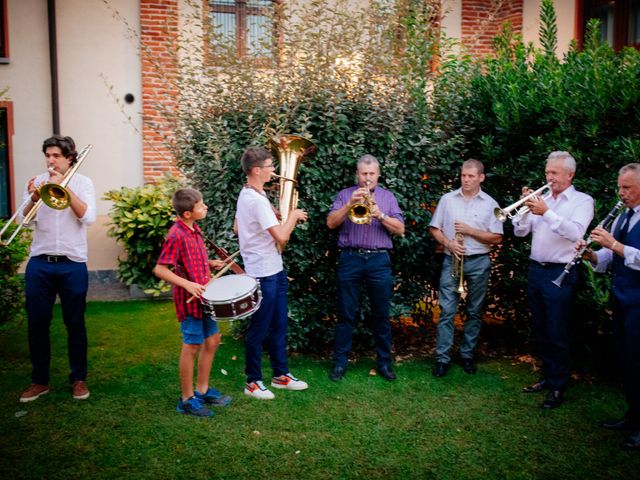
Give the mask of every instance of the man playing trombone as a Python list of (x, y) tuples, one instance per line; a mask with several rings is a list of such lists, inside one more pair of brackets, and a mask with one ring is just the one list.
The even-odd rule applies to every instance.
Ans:
[(88, 286), (87, 255), (87, 226), (95, 221), (96, 213), (94, 185), (89, 178), (73, 172), (72, 168), (78, 160), (75, 144), (71, 138), (54, 135), (44, 141), (42, 148), (48, 172), (31, 179), (25, 189), (22, 216), (27, 216), (40, 200), (40, 188), (44, 183), (59, 184), (68, 179), (65, 189), (68, 194), (68, 207), (52, 208), (46, 204), (41, 204), (33, 220), (33, 239), (25, 276), (30, 356), (32, 365), (31, 384), (21, 395), (20, 402), (32, 401), (49, 392), (50, 362), (50, 339), (49, 332), (56, 295), (60, 297), (62, 313), (68, 336), (68, 352), (71, 371), (69, 378), (72, 388), (73, 399), (83, 400), (89, 397), (89, 391), (85, 383), (87, 372), (87, 339), (84, 316)]
[[(628, 407), (627, 411), (622, 418), (602, 422), (601, 426), (608, 429), (626, 431), (630, 433), (621, 445), (623, 449), (640, 450), (640, 225), (640, 163), (630, 163), (620, 169), (618, 179), (618, 188), (620, 197), (627, 209), (614, 223), (610, 234), (605, 228), (595, 228), (589, 238), (604, 248), (595, 252), (588, 249), (584, 255), (595, 267), (596, 272), (604, 272), (610, 266), (612, 275), (613, 330), (616, 343), (616, 352), (620, 353), (623, 370), (623, 377)], [(580, 241), (577, 246), (578, 251), (585, 247), (585, 241)]]
[[(572, 184), (576, 169), (576, 162), (568, 152), (556, 151), (547, 156), (545, 172), (546, 180), (549, 184), (550, 194), (544, 198), (531, 194), (525, 202), (526, 212), (513, 218), (514, 234), (520, 238), (532, 233), (530, 262), (527, 290), (529, 307), (533, 318), (533, 327), (539, 355), (543, 361), (542, 378), (538, 382), (523, 389), (524, 393), (536, 393), (548, 388), (548, 395), (541, 406), (551, 410), (561, 405), (565, 388), (570, 375), (569, 349), (570, 343), (569, 327), (572, 314), (577, 276), (575, 268), (564, 280), (562, 288), (558, 288), (553, 282), (564, 269), (565, 265), (573, 259), (575, 253), (574, 244), (583, 237), (594, 215), (594, 202), (590, 196), (575, 189)], [(529, 189), (523, 189), (523, 197), (529, 194)]]
[(440, 315), (436, 348), (436, 364), (431, 373), (436, 377), (441, 377), (447, 374), (451, 358), (449, 353), (454, 341), (454, 319), (465, 279), (468, 287), (467, 302), (467, 317), (460, 353), (463, 370), (470, 374), (476, 373), (474, 354), (482, 323), (483, 308), (491, 265), (489, 255), (491, 246), (502, 242), (503, 226), (494, 215), (494, 210), (498, 204), (494, 199), (481, 190), (481, 184), (485, 179), (483, 162), (473, 159), (468, 159), (463, 163), (461, 171), (461, 188), (443, 195), (439, 202), (430, 223), (430, 232), (436, 241), (445, 247), (445, 253), (440, 280), (439, 295)]

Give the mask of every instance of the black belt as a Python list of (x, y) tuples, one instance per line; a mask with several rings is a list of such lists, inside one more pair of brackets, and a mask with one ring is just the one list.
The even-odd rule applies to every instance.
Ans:
[(42, 254), (35, 257), (45, 260), (50, 263), (68, 262), (72, 261), (66, 256), (62, 255), (52, 255)]
[(344, 248), (343, 251), (348, 251), (360, 254), (375, 254), (386, 253), (389, 251), (386, 249), (377, 249), (355, 248)]
[(487, 253), (482, 253), (478, 254), (464, 255), (465, 259), (472, 259), (481, 257), (486, 256), (489, 254)]
[(563, 263), (542, 262), (534, 261), (536, 260), (531, 260), (532, 264), (538, 267), (543, 268), (561, 268), (565, 266), (567, 264)]

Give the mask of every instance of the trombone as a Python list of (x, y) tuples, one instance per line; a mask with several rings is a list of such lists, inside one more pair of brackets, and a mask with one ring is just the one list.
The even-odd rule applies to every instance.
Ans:
[(522, 198), (511, 205), (502, 209), (498, 207), (494, 209), (494, 215), (499, 221), (503, 223), (508, 219), (512, 219), (515, 217), (523, 215), (529, 212), (530, 208), (527, 205), (520, 207), (529, 200), (541, 195), (547, 189), (550, 191), (540, 197), (544, 200), (548, 199), (551, 195), (551, 181), (544, 186)]
[(30, 196), (25, 200), (3, 227), (0, 231), (0, 245), (7, 246), (12, 242), (22, 228), (27, 226), (35, 217), (40, 207), (44, 204), (53, 209), (61, 210), (69, 207), (71, 203), (69, 191), (66, 188), (71, 178), (75, 173), (93, 146), (94, 145), (88, 144), (81, 151), (78, 155), (76, 162), (65, 174), (60, 184), (49, 182), (42, 185), (38, 188), (40, 194), (40, 198), (30, 209), (8, 239), (2, 241), (2, 237), (10, 226), (31, 200)]
[[(464, 255), (458, 255), (451, 251), (451, 262), (452, 260), (451, 273), (452, 277), (458, 279), (458, 285), (457, 292), (460, 294), (464, 293)], [(458, 231), (455, 235), (455, 240), (458, 244), (464, 245), (464, 235)]]

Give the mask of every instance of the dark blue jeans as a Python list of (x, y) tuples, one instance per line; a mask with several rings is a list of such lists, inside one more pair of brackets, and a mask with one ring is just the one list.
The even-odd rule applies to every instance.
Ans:
[(32, 367), (32, 383), (47, 385), (50, 379), (50, 359), (51, 355), (50, 338), (50, 329), (53, 305), (58, 294), (60, 298), (63, 318), (68, 338), (68, 355), (71, 372), (69, 376), (70, 382), (87, 379), (87, 337), (85, 325), (86, 296), (88, 288), (88, 274), (86, 264), (69, 261), (50, 263), (44, 258), (32, 257), (28, 263), (25, 276), (26, 284), (26, 304), (28, 319), (29, 344)]
[(371, 307), (373, 333), (376, 347), (377, 363), (379, 367), (391, 365), (391, 346), (392, 340), (391, 327), (389, 321), (389, 305), (393, 281), (389, 254), (385, 252), (375, 253), (359, 253), (354, 250), (344, 250), (340, 252), (338, 271), (338, 322), (335, 329), (335, 339), (333, 360), (336, 366), (346, 368), (348, 360), (352, 347), (352, 339), (356, 316), (359, 309), (359, 298), (362, 285), (365, 285)]
[(288, 322), (288, 303), (287, 299), (288, 283), (285, 271), (270, 276), (259, 278), (262, 300), (260, 307), (252, 316), (248, 329), (245, 335), (246, 366), (245, 370), (248, 384), (262, 379), (261, 362), (262, 346), (265, 340), (268, 340), (268, 349), (274, 376), (279, 376), (289, 372), (287, 364), (286, 341)]
[(543, 267), (533, 262), (529, 268), (528, 285), (528, 300), (533, 319), (533, 327), (539, 355), (543, 362), (543, 377), (550, 389), (563, 391), (570, 376), (570, 332), (569, 327), (571, 322), (578, 271), (574, 268), (564, 281), (561, 288), (552, 283), (563, 270), (563, 266), (558, 265)]

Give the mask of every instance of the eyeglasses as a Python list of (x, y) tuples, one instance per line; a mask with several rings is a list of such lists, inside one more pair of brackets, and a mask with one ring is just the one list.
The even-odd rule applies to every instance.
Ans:
[(259, 166), (259, 168), (270, 168), (274, 167), (274, 165), (272, 162), (271, 164)]

